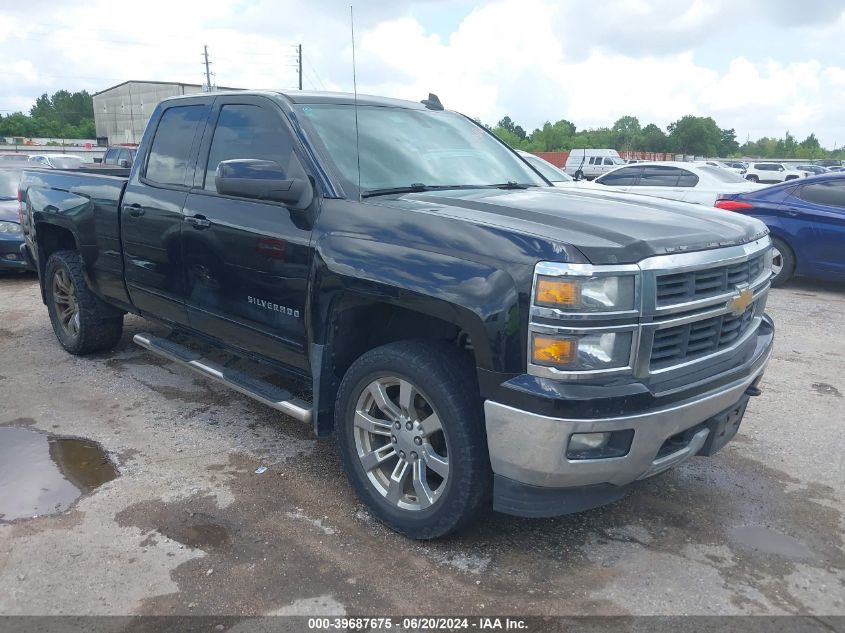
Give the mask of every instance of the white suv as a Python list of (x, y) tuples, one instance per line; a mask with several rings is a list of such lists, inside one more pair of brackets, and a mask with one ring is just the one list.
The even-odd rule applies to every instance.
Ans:
[(748, 181), (763, 183), (777, 183), (789, 180), (801, 178), (806, 176), (806, 172), (797, 170), (780, 163), (768, 162), (754, 162), (749, 164), (745, 177)]

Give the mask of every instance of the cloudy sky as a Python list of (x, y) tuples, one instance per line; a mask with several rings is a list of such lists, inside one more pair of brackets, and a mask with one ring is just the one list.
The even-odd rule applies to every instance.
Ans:
[[(565, 117), (579, 128), (607, 125), (626, 113), (663, 126), (687, 113), (712, 116), (721, 127), (734, 127), (740, 140), (790, 131), (800, 139), (814, 131), (825, 147), (845, 146), (845, 0), (520, 0), (470, 1), (354, 0), (359, 92), (418, 100), (435, 91), (446, 106), (493, 124), (506, 113), (528, 130)], [(208, 44), (218, 85), (260, 88), (293, 88), (296, 84), (294, 44), (303, 44), (305, 89), (352, 90), (349, 0), (230, 0), (117, 2), (113, 0), (65, 1), (60, 5), (51, 0), (0, 0), (0, 112), (27, 111), (38, 94), (62, 89), (98, 91), (128, 79), (202, 82), (201, 47)]]

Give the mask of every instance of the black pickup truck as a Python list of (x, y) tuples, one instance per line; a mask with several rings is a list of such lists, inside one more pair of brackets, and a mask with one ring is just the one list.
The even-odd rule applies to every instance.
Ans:
[[(639, 196), (557, 189), (484, 128), (430, 98), (420, 103), (325, 93), (236, 92), (168, 99), (156, 107), (128, 178), (56, 171), (27, 171), (21, 185), (26, 251), (39, 272), (42, 292), (58, 341), (74, 355), (109, 349), (120, 340), (124, 313), (134, 313), (170, 327), (168, 336), (135, 335), (135, 343), (310, 424), (318, 435), (335, 434), (345, 470), (356, 492), (382, 521), (413, 538), (434, 538), (463, 527), (489, 509), (524, 516), (550, 516), (579, 511), (619, 499), (631, 485), (696, 455), (711, 455), (733, 437), (772, 353), (773, 323), (764, 313), (771, 268), (770, 240), (762, 223), (728, 212)], [(190, 340), (265, 369), (262, 376), (219, 363)]]

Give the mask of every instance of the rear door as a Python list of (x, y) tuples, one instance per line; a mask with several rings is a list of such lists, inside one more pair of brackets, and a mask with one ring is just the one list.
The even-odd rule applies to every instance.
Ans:
[(664, 198), (679, 200), (683, 200), (688, 193), (691, 187), (698, 183), (698, 177), (693, 173), (683, 169), (670, 166), (658, 165), (648, 165), (643, 167), (642, 173), (636, 184), (629, 189), (632, 192)]
[(144, 140), (146, 155), (140, 158), (144, 164), (133, 172), (122, 200), (121, 209), (121, 226), (126, 284), (132, 303), (144, 313), (172, 323), (187, 324), (187, 314), (185, 306), (186, 290), (182, 260), (181, 239), (183, 208), (193, 178), (198, 145), (210, 110), (210, 101), (206, 99), (179, 99), (169, 103), (150, 124)]
[(277, 162), (288, 177), (309, 178), (297, 154), (297, 144), (279, 105), (266, 97), (233, 95), (216, 98), (212, 114), (214, 125), (204, 137), (193, 188), (186, 201), (183, 234), (183, 251), (188, 290), (188, 317), (193, 328), (206, 332), (239, 348), (278, 360), (288, 365), (307, 369), (305, 322), (307, 283), (311, 259), (311, 224), (303, 211), (292, 211), (281, 203), (219, 195), (215, 189), (215, 172), (220, 161), (235, 159), (263, 159)]
[[(828, 273), (845, 274), (845, 179), (807, 184), (796, 188), (784, 202), (782, 206), (784, 217), (783, 223), (788, 232), (798, 237), (804, 245), (803, 251), (805, 259), (820, 271)], [(813, 273), (809, 269), (800, 272)]]

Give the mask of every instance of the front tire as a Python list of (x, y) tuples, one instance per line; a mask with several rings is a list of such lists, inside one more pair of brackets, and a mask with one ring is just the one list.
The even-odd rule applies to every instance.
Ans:
[(451, 345), (419, 341), (402, 341), (373, 349), (358, 359), (345, 374), (337, 396), (335, 425), (339, 452), (350, 483), (375, 516), (394, 530), (416, 539), (433, 539), (460, 530), (479, 517), (490, 504), (492, 480), (480, 399), (472, 365), (461, 351)]
[(784, 241), (774, 236), (772, 239), (773, 248), (772, 275), (771, 283), (772, 287), (779, 287), (784, 284), (793, 276), (796, 264), (795, 256), (792, 250)]
[(758, 176), (754, 175), (749, 175), (745, 178), (749, 181), (753, 183), (759, 183), (759, 180)]
[(54, 252), (49, 258), (45, 270), (45, 287), (48, 311), (54, 332), (60, 343), (69, 353), (81, 355), (113, 348), (119, 341), (122, 335), (123, 315), (116, 309), (108, 305), (93, 293), (88, 286), (83, 273), (83, 262), (78, 252), (67, 250)]

